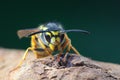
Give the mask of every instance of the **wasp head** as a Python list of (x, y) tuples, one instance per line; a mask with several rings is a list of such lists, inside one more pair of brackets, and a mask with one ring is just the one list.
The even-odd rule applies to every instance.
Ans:
[(63, 42), (64, 38), (64, 32), (63, 34), (64, 29), (62, 28), (61, 24), (57, 23), (48, 23), (46, 24), (41, 27), (40, 27), (43, 31), (47, 31), (43, 33), (40, 34), (42, 34), (41, 37), (41, 38), (44, 43), (45, 44), (50, 47), (50, 49), (54, 51), (54, 50), (57, 46)]

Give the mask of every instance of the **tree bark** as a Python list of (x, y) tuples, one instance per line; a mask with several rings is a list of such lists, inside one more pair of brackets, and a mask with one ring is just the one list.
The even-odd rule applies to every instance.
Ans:
[(24, 52), (23, 50), (7, 49), (5, 49), (1, 48), (0, 51), (0, 75), (0, 80), (120, 80), (120, 65), (111, 63), (107, 63), (103, 62), (95, 61), (85, 57), (76, 55), (77, 54), (69, 54), (64, 62), (63, 57), (62, 58), (61, 56), (59, 61), (56, 57), (58, 55), (55, 55), (55, 59), (53, 61), (50, 57), (50, 56), (44, 58), (36, 59), (35, 60), (35, 55), (34, 57), (33, 53), (29, 52), (29, 54), (26, 59), (21, 66), (21, 67), (10, 73), (8, 72), (12, 69), (18, 64), (21, 59)]

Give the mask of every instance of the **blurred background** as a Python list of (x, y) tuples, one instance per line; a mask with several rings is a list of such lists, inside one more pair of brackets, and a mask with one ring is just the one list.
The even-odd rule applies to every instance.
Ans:
[(90, 32), (92, 34), (88, 35), (77, 33), (70, 33), (67, 35), (71, 38), (73, 46), (75, 46), (79, 51), (82, 55), (93, 59), (96, 60), (108, 62), (111, 62), (120, 64), (120, 4), (119, 0), (83, 0), (85, 1), (78, 0), (71, 2), (73, 1), (51, 0), (42, 1), (37, 1), (1, 1), (0, 4), (0, 47), (16, 49), (26, 49), (29, 45), (30, 47), (30, 38), (24, 38), (20, 40), (16, 34), (17, 30), (22, 29), (30, 28), (34, 28), (41, 24), (48, 22), (59, 22), (63, 25), (65, 29), (69, 29), (76, 28), (86, 30)]

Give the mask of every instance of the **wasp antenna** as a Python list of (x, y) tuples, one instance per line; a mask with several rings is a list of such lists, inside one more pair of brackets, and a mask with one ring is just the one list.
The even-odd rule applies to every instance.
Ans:
[(39, 33), (43, 33), (53, 31), (59, 31), (61, 29), (55, 29), (49, 30), (50, 29), (43, 31), (38, 31), (30, 34), (27, 36), (31, 36)]
[(70, 32), (79, 32), (83, 33), (90, 34), (90, 32), (85, 30), (77, 29), (71, 29), (69, 30), (68, 30), (63, 31), (67, 33)]
[(39, 31), (32, 33), (27, 36), (30, 36), (35, 35), (35, 34), (47, 32), (48, 31)]

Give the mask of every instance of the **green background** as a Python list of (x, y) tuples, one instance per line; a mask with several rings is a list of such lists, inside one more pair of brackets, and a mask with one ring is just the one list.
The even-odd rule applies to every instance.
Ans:
[(5, 1), (1, 1), (0, 4), (0, 46), (3, 47), (7, 48), (26, 49), (29, 45), (30, 47), (30, 39), (28, 38), (24, 38), (20, 40), (17, 36), (16, 32), (20, 29), (31, 28), (37, 27), (40, 24), (53, 21), (62, 23), (63, 24), (65, 29), (70, 29), (75, 28), (87, 30), (92, 34), (88, 35), (77, 33), (70, 33), (68, 34), (72, 41), (72, 44), (78, 49), (81, 54), (85, 56), (96, 60), (108, 62), (120, 63), (120, 4), (119, 0), (86, 0), (82, 1), (78, 0), (74, 1), (66, 0), (51, 0), (37, 1), (33, 0), (35, 1)]

